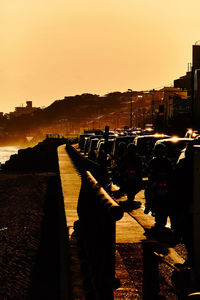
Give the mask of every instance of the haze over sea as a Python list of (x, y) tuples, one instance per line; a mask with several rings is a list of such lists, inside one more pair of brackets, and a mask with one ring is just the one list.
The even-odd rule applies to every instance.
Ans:
[(12, 154), (16, 154), (20, 148), (18, 147), (20, 146), (8, 146), (4, 147), (0, 147), (0, 163), (5, 163), (5, 161), (9, 160), (9, 159)]

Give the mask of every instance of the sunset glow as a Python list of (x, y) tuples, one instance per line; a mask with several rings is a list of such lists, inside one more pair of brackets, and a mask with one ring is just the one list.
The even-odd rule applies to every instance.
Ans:
[(0, 38), (1, 46), (0, 63), (1, 67), (0, 78), (1, 85), (0, 90), (1, 104), (0, 111), (6, 112), (13, 111), (15, 107), (28, 100), (33, 101), (33, 105), (38, 107), (50, 105), (54, 100), (61, 99), (67, 96), (85, 93), (93, 93), (101, 95), (115, 91), (125, 91), (129, 88), (136, 90), (147, 90), (173, 84), (173, 80), (185, 74), (187, 70), (187, 63), (191, 62), (192, 52), (192, 46), (200, 37), (199, 31), (200, 25), (199, 11), (200, 7), (200, 0), (170, 0), (166, 1), (152, 0), (127, 0), (123, 1), (115, 0), (56, 0), (33, 0), (1, 1), (1, 8), (0, 12), (1, 26)]

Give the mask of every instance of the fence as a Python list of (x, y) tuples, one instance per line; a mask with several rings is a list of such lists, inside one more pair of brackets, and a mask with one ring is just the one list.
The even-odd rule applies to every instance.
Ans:
[(79, 220), (75, 224), (75, 229), (79, 242), (82, 255), (84, 259), (84, 264), (86, 271), (85, 287), (92, 299), (113, 299), (113, 289), (117, 287), (119, 282), (115, 277), (115, 237), (116, 221), (122, 218), (123, 214), (123, 210), (105, 191), (98, 183), (88, 170), (82, 177), (82, 184), (79, 197), (77, 210), (78, 212)]

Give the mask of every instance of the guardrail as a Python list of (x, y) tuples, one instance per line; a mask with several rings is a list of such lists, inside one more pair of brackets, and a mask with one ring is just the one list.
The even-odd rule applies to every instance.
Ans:
[(108, 182), (108, 173), (106, 167), (99, 164), (87, 158), (82, 156), (81, 153), (76, 150), (70, 143), (66, 143), (66, 149), (68, 153), (71, 157), (75, 165), (79, 172), (79, 173), (83, 173), (87, 171), (90, 171), (92, 174), (97, 180), (101, 186), (105, 187)]
[(91, 299), (113, 299), (113, 290), (119, 286), (119, 281), (115, 277), (115, 247), (116, 225), (116, 221), (121, 219), (123, 215), (123, 210), (106, 192), (98, 183), (88, 170), (82, 177), (82, 184), (78, 201), (77, 211), (78, 211), (79, 220), (75, 222), (74, 227), (80, 246), (80, 250), (85, 262), (84, 264), (86, 271), (85, 287), (90, 295)]

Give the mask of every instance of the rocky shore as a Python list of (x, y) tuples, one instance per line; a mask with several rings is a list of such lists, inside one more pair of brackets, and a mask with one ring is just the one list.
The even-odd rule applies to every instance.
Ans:
[(59, 207), (62, 198), (59, 178), (58, 173), (57, 148), (64, 141), (46, 141), (46, 140), (33, 148), (21, 150), (8, 161), (4, 165), (0, 175), (0, 241), (1, 245), (0, 250), (0, 299), (31, 299), (58, 299), (59, 289), (58, 275), (59, 269), (59, 245), (58, 241), (59, 233)]
[(57, 147), (62, 144), (66, 143), (66, 139), (62, 139), (58, 140), (54, 139), (46, 139), (39, 143), (34, 147), (30, 147), (23, 149), (18, 150), (18, 154), (11, 155), (10, 159), (2, 166), (2, 171), (11, 173), (15, 172), (19, 173), (30, 172), (30, 173), (37, 172), (57, 172), (58, 170)]

